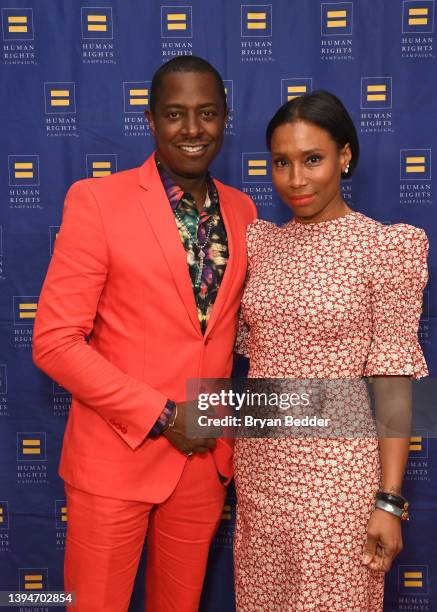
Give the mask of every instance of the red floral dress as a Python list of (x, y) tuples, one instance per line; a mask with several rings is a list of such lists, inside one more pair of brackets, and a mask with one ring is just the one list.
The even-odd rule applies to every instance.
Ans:
[[(281, 228), (264, 221), (255, 221), (248, 228), (249, 275), (243, 299), (237, 350), (250, 358), (250, 378), (312, 378), (335, 379), (379, 375), (397, 375), (426, 376), (427, 369), (417, 337), (423, 290), (427, 280), (427, 240), (424, 231), (407, 225), (385, 226), (359, 213), (354, 212), (334, 220), (310, 224), (291, 222)], [(333, 612), (382, 612), (383, 606), (384, 574), (367, 569), (361, 562), (367, 524), (380, 478), (378, 443), (376, 436), (337, 438), (241, 438), (236, 441), (234, 460), (238, 505), (234, 544), (237, 608), (239, 612)]]

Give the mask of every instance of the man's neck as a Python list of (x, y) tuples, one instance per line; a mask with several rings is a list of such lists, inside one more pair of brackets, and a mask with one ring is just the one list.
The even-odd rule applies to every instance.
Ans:
[(175, 174), (168, 169), (166, 165), (161, 162), (158, 157), (159, 162), (174, 181), (183, 191), (184, 193), (188, 192), (194, 199), (199, 213), (203, 208), (207, 192), (207, 174), (195, 178), (183, 177)]
[(184, 192), (189, 192), (194, 199), (199, 213), (203, 209), (207, 192), (207, 186), (206, 175), (201, 178), (189, 179), (184, 178), (177, 180), (177, 177), (173, 177), (178, 184)]

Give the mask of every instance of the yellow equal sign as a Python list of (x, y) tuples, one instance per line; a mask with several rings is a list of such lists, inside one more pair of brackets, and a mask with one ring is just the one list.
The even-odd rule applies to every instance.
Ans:
[(40, 455), (41, 453), (41, 441), (38, 439), (23, 439), (22, 442), (22, 451), (24, 455)]
[(347, 10), (338, 10), (336, 11), (327, 11), (327, 27), (330, 28), (347, 27)]
[(168, 30), (187, 30), (187, 15), (184, 13), (168, 13), (167, 16), (167, 26)]
[(415, 157), (407, 157), (405, 160), (406, 165), (405, 168), (405, 172), (409, 173), (410, 172), (425, 172), (426, 168), (425, 167), (425, 158), (421, 156)]
[(420, 572), (404, 572), (404, 586), (408, 588), (408, 587), (413, 588), (419, 588), (423, 587), (423, 576), (422, 572), (418, 571)]
[(29, 574), (24, 576), (24, 586), (25, 590), (39, 590), (43, 588), (43, 578), (42, 574)]
[(148, 87), (143, 89), (129, 89), (129, 101), (130, 105), (135, 106), (147, 106), (149, 102), (149, 91)]
[(418, 436), (415, 436), (410, 438), (410, 442), (409, 449), (411, 451), (421, 451), (422, 449), (422, 437)]
[(19, 318), (22, 319), (35, 319), (37, 310), (37, 303), (20, 303), (19, 306)]
[(67, 508), (66, 506), (62, 506), (60, 509), (61, 515), (61, 522), (67, 522), (68, 519)]
[(377, 85), (367, 85), (367, 101), (387, 101), (387, 85), (383, 84)]
[(33, 162), (14, 162), (14, 174), (15, 178), (34, 178), (34, 173)]
[(27, 16), (8, 16), (8, 32), (13, 33), (28, 33), (28, 20)]
[(96, 162), (92, 162), (92, 177), (95, 178), (106, 176), (111, 174), (111, 162), (105, 161), (94, 161)]
[(100, 15), (88, 14), (87, 17), (87, 28), (89, 32), (107, 32), (107, 15)]
[(4, 511), (3, 507), (0, 506), (0, 524), (4, 522)]
[(51, 106), (70, 106), (70, 92), (68, 89), (64, 90), (58, 89), (51, 89), (50, 92), (50, 102)]
[(409, 8), (408, 15), (408, 25), (428, 25), (428, 20), (429, 8)]
[(252, 30), (265, 30), (267, 27), (267, 14), (264, 12), (249, 12), (247, 15), (247, 29)]
[(225, 504), (223, 508), (222, 515), (222, 520), (231, 520), (231, 508), (230, 504)]
[(305, 85), (298, 85), (294, 86), (288, 86), (287, 89), (287, 100), (289, 101), (307, 93), (307, 86)]
[(411, 156), (406, 158), (406, 173), (424, 173), (426, 169), (425, 165), (426, 161), (424, 156)]
[(248, 176), (267, 176), (267, 160), (248, 160)]

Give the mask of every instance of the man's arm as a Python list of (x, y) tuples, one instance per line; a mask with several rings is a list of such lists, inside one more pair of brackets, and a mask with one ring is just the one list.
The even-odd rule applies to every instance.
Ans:
[(104, 229), (96, 200), (85, 181), (72, 186), (66, 198), (62, 225), (39, 301), (33, 339), (33, 359), (37, 366), (68, 390), (82, 403), (93, 409), (134, 449), (142, 443), (161, 413), (168, 398), (144, 382), (127, 375), (98, 353), (87, 341), (93, 329), (98, 305), (109, 273), (109, 261)]

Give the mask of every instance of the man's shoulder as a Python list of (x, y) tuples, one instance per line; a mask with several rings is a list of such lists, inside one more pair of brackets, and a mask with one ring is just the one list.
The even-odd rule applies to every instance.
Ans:
[(249, 197), (245, 193), (238, 189), (222, 182), (214, 177), (214, 182), (219, 190), (227, 196), (234, 197), (238, 199), (246, 199)]
[(251, 210), (256, 215), (256, 209), (255, 205), (250, 197), (246, 194), (240, 190), (236, 188), (221, 182), (214, 178), (214, 182), (217, 187), (219, 192), (219, 196), (223, 196), (228, 200), (232, 200), (233, 205), (240, 206), (247, 210), (247, 209)]
[(103, 194), (107, 197), (109, 195), (118, 193), (120, 189), (125, 190), (138, 185), (139, 179), (139, 167), (134, 168), (118, 172), (99, 178), (90, 178), (82, 179), (72, 184), (70, 191), (84, 190), (90, 192), (96, 196)]

